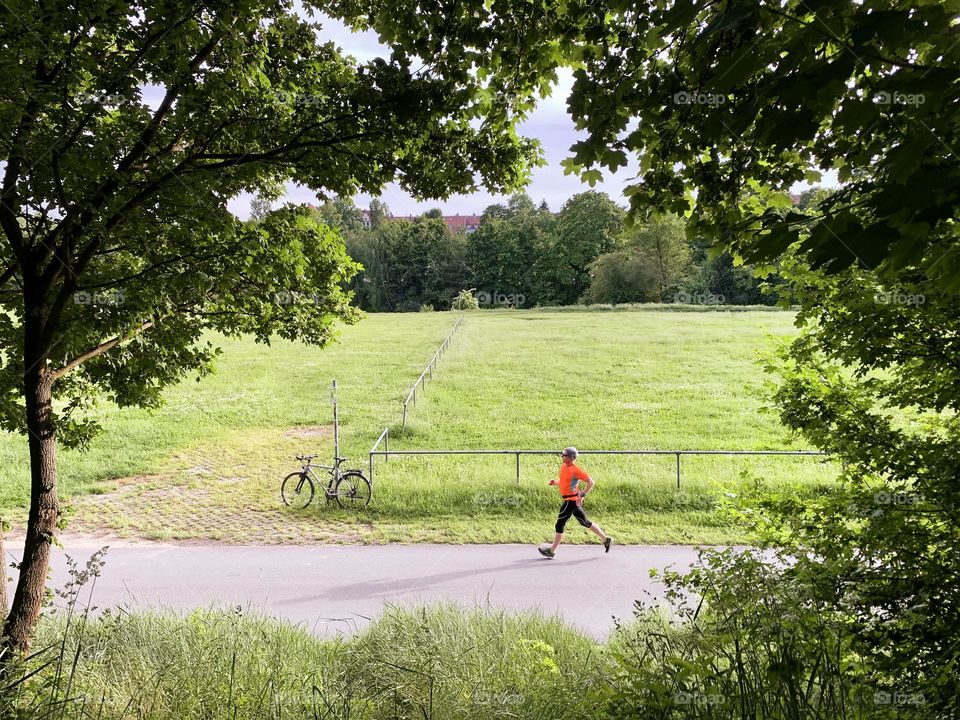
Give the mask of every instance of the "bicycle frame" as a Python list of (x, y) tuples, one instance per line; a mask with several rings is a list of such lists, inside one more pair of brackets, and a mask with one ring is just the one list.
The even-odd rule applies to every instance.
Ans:
[(331, 466), (321, 465), (313, 465), (312, 458), (308, 459), (302, 467), (302, 472), (312, 477), (318, 486), (322, 486), (323, 484), (319, 475), (315, 470), (322, 469), (328, 471), (329, 480), (323, 490), (327, 496), (332, 496), (334, 487), (337, 481), (343, 474), (340, 468), (341, 464), (347, 459), (342, 457), (335, 457), (335, 465)]

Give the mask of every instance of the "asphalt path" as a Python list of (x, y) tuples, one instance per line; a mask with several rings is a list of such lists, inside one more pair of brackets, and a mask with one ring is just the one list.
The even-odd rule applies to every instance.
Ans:
[[(614, 546), (607, 555), (599, 544), (561, 546), (556, 559), (543, 559), (532, 545), (511, 545), (251, 546), (184, 546), (141, 544), (109, 548), (104, 569), (94, 584), (91, 603), (101, 609), (118, 606), (129, 608), (164, 607), (184, 611), (199, 607), (241, 608), (292, 621), (321, 636), (348, 635), (362, 628), (390, 605), (413, 606), (447, 601), (462, 605), (534, 610), (561, 617), (597, 639), (604, 639), (613, 628), (614, 618), (630, 619), (636, 599), (655, 600), (662, 596), (663, 587), (648, 576), (651, 568), (685, 569), (696, 562), (696, 551), (690, 546)], [(53, 550), (52, 586), (62, 588), (68, 579), (66, 555), (83, 565), (97, 547), (68, 543), (67, 547)], [(8, 561), (15, 561), (20, 552), (16, 542), (7, 543)], [(86, 603), (90, 588), (88, 584), (80, 597)]]

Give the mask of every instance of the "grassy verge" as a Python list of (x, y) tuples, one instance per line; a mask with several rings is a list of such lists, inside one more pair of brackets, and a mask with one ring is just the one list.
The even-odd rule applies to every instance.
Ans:
[[(105, 432), (88, 453), (61, 453), (61, 480), (72, 503), (71, 530), (171, 540), (201, 539), (230, 542), (539, 542), (549, 536), (558, 504), (556, 490), (546, 485), (556, 472), (555, 459), (525, 457), (518, 485), (513, 457), (396, 458), (376, 464), (374, 499), (368, 511), (354, 516), (319, 502), (296, 513), (281, 506), (279, 480), (297, 466), (291, 457), (298, 452), (333, 454), (327, 384), (335, 376), (340, 384), (342, 450), (362, 467), (371, 444), (385, 426), (391, 426), (391, 448), (559, 448), (573, 443), (583, 449), (775, 449), (799, 447), (761, 407), (758, 355), (793, 335), (792, 313), (758, 310), (734, 313), (646, 310), (642, 312), (498, 311), (471, 313), (403, 429), (399, 424), (402, 398), (454, 321), (451, 313), (367, 316), (358, 326), (345, 329), (341, 343), (323, 352), (280, 341), (269, 348), (227, 340), (217, 375), (169, 389), (166, 406), (154, 412), (103, 408)], [(830, 485), (834, 470), (811, 458), (688, 457), (683, 459), (683, 483), (677, 491), (673, 457), (584, 457), (581, 464), (599, 481), (587, 505), (588, 513), (623, 543), (741, 542), (744, 534), (716, 511), (718, 499), (759, 482), (807, 495)], [(24, 443), (9, 436), (0, 438), (0, 509), (22, 513), (26, 485)], [(574, 527), (570, 541), (589, 539)]]
[(614, 631), (606, 644), (591, 640), (558, 620), (528, 612), (516, 614), (489, 607), (466, 609), (449, 605), (415, 608), (390, 608), (366, 630), (353, 637), (323, 640), (282, 622), (236, 611), (197, 610), (185, 616), (161, 612), (131, 614), (115, 610), (95, 619), (82, 615), (45, 621), (37, 638), (41, 651), (8, 677), (18, 678), (35, 671), (0, 698), (0, 719), (116, 720), (135, 717), (139, 720), (452, 719), (708, 718), (724, 720), (757, 717), (779, 720), (798, 718), (934, 717), (914, 708), (902, 715), (875, 693), (857, 657), (848, 653), (850, 636), (807, 608), (785, 619), (776, 615), (784, 603), (798, 602), (781, 589), (752, 588), (745, 593), (772, 596), (775, 602), (757, 615), (734, 612), (683, 620), (649, 608)]
[(319, 640), (303, 630), (269, 619), (237, 613), (198, 611), (189, 615), (113, 613), (90, 622), (48, 622), (37, 641), (52, 648), (32, 662), (53, 661), (42, 673), (23, 684), (7, 702), (24, 717), (97, 718), (104, 720), (135, 717), (139, 720), (329, 718), (582, 718), (592, 714), (582, 688), (599, 679), (605, 659), (600, 646), (554, 619), (529, 614), (514, 615), (493, 609), (464, 610), (450, 605), (416, 610), (390, 609), (367, 630), (349, 639)]

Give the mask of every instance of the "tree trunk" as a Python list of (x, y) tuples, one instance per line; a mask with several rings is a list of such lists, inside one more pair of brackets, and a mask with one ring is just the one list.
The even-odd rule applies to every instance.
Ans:
[(26, 414), (31, 471), (31, 503), (23, 554), (18, 581), (10, 610), (4, 625), (4, 644), (23, 654), (29, 650), (32, 634), (40, 615), (44, 599), (51, 544), (55, 537), (60, 512), (56, 484), (56, 442), (51, 408), (52, 392), (52, 381), (45, 357), (29, 352), (29, 347), (38, 336), (32, 336), (29, 321), (26, 325), (25, 388)]
[(7, 591), (7, 576), (6, 569), (7, 565), (4, 544), (4, 521), (0, 517), (0, 626), (5, 621), (9, 607)]

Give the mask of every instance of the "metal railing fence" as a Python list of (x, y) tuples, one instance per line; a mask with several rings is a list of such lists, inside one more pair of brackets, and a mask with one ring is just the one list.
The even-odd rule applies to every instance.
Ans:
[(425, 386), (428, 374), (431, 379), (433, 370), (443, 353), (449, 345), (454, 334), (460, 325), (465, 315), (461, 314), (457, 319), (448, 334), (442, 342), (426, 367), (412, 386), (403, 404), (402, 426), (405, 428), (408, 410), (408, 406), (411, 402), (416, 405), (416, 394), (418, 386)]
[[(493, 450), (445, 449), (429, 450), (425, 449), (403, 450), (389, 450), (389, 428), (385, 428), (369, 452), (369, 478), (373, 483), (375, 457), (382, 457), (386, 463), (390, 457), (404, 456), (459, 455), (502, 455), (515, 457), (516, 481), (519, 486), (521, 472), (521, 455), (560, 456), (559, 450), (535, 450), (507, 449)], [(579, 455), (628, 455), (651, 456), (675, 456), (677, 490), (681, 488), (681, 458), (685, 456), (709, 456), (713, 455), (734, 456), (826, 456), (822, 451), (752, 450), (581, 450)], [(382, 441), (384, 445), (383, 451), (378, 449)]]

